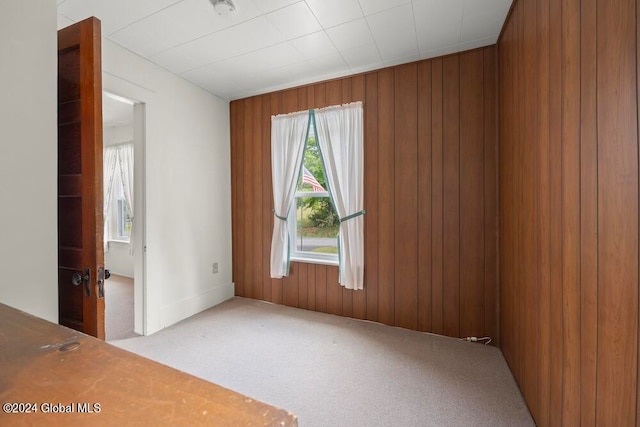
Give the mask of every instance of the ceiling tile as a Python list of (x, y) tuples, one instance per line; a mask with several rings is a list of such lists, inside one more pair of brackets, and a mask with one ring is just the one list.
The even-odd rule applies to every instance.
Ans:
[(420, 51), (429, 51), (435, 49), (456, 45), (460, 42), (461, 22), (441, 25), (435, 25), (418, 29), (418, 43)]
[(184, 72), (195, 68), (202, 65), (202, 61), (198, 54), (188, 49), (184, 45), (172, 49), (166, 50), (150, 58), (152, 61), (177, 74), (180, 74)]
[(73, 20), (59, 13), (57, 15), (57, 28), (58, 30), (66, 27), (73, 24), (74, 22)]
[(348, 70), (348, 66), (342, 56), (339, 53), (335, 52), (330, 54), (314, 58), (307, 62), (312, 66), (313, 73), (310, 77), (320, 76), (326, 73), (342, 73), (347, 74)]
[(301, 0), (250, 0), (256, 8), (257, 8), (263, 13), (268, 13), (273, 11), (290, 5), (296, 3), (303, 1)]
[(457, 44), (451, 46), (429, 50), (421, 51), (420, 58), (425, 59), (437, 57), (446, 55), (460, 51), (459, 45)]
[(356, 47), (370, 44), (374, 41), (365, 18), (361, 18), (347, 23), (342, 24), (326, 30), (326, 31), (338, 50), (343, 51), (341, 50), (351, 49)]
[(208, 1), (200, 0), (184, 0), (179, 3), (132, 24), (123, 29), (112, 34), (111, 38), (117, 42), (144, 56), (150, 56), (167, 49), (215, 32), (254, 18), (261, 13), (250, 3), (239, 9), (232, 15), (226, 17), (217, 15)]
[(251, 76), (251, 73), (245, 68), (238, 67), (231, 59), (226, 61), (222, 61), (184, 73), (182, 76), (188, 80), (202, 87), (208, 87), (234, 86), (234, 82), (243, 81)]
[(406, 3), (410, 3), (412, 0), (358, 0), (365, 15), (365, 16), (380, 12), (385, 10), (399, 6)]
[[(462, 20), (464, 4), (464, 0), (414, 0), (413, 9), (415, 16), (415, 23), (418, 28), (425, 25), (454, 23)], [(474, 0), (480, 2), (483, 0)]]
[(289, 42), (284, 42), (277, 45), (251, 52), (229, 60), (234, 66), (246, 69), (250, 69), (252, 73), (260, 72), (274, 68), (280, 67), (305, 60), (302, 56)]
[(273, 23), (287, 39), (291, 39), (313, 33), (322, 29), (320, 25), (306, 3), (301, 2), (280, 9), (276, 11), (272, 12), (267, 15), (268, 19)]
[(342, 56), (350, 68), (353, 69), (377, 65), (384, 66), (376, 45), (372, 43), (367, 45), (345, 50), (341, 52)]
[(511, 5), (512, 1), (510, 0), (465, 0), (464, 9), (464, 15), (473, 14), (488, 13), (489, 11), (494, 12), (502, 12), (504, 17), (507, 13)]
[(499, 33), (498, 33), (486, 38), (469, 41), (461, 43), (458, 46), (460, 51), (468, 50), (492, 45), (496, 43), (499, 35)]
[(181, 0), (111, 0), (107, 1), (101, 0), (67, 0), (58, 6), (58, 11), (77, 22), (91, 16), (95, 16), (102, 21), (102, 31), (103, 35), (108, 35), (130, 24), (180, 1)]
[(321, 31), (289, 41), (304, 58), (309, 59), (331, 54), (337, 53), (337, 49), (324, 31)]
[(387, 67), (397, 65), (404, 64), (417, 61), (421, 58), (418, 54), (411, 54), (413, 55), (403, 56), (399, 56), (399, 55), (394, 57), (389, 60), (385, 60), (384, 62), (384, 66)]
[(363, 16), (360, 5), (357, 0), (305, 0), (322, 26), (327, 28), (360, 18)]
[(406, 4), (395, 8), (366, 17), (375, 41), (382, 58), (385, 62), (396, 58), (414, 55), (418, 56), (418, 50), (417, 39), (413, 17), (411, 4)]
[(469, 41), (486, 38), (499, 32), (506, 17), (495, 13), (481, 13), (483, 14), (470, 15), (466, 15), (462, 21), (461, 42)]
[(208, 64), (247, 53), (259, 49), (280, 43), (285, 40), (282, 35), (264, 15), (260, 17), (223, 30), (202, 38), (192, 41), (181, 46), (185, 53), (192, 58), (198, 58), (198, 62), (197, 66)]

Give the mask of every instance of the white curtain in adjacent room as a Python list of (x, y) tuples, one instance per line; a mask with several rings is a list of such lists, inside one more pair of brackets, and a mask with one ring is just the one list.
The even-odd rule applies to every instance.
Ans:
[(135, 216), (134, 209), (134, 149), (133, 144), (125, 144), (117, 146), (122, 186), (125, 199), (131, 214), (131, 231), (129, 241), (129, 252), (132, 256), (134, 246), (133, 242), (134, 238)]
[(110, 211), (113, 191), (113, 187), (117, 160), (117, 148), (112, 146), (104, 148), (103, 157), (103, 207), (104, 229), (104, 247), (105, 253), (109, 248), (108, 246), (110, 225)]
[(274, 203), (274, 225), (271, 248), (270, 272), (272, 278), (281, 278), (289, 275), (290, 239), (287, 224), (287, 218), (295, 196), (297, 180), (301, 166), (302, 160), (309, 124), (309, 113), (305, 111), (286, 115), (272, 116), (271, 152), (272, 156), (272, 172)]
[(339, 254), (340, 284), (348, 289), (363, 290), (364, 268), (364, 242), (363, 171), (363, 109), (361, 101), (351, 104), (315, 110), (315, 127), (317, 134), (317, 140), (323, 160), (329, 192), (340, 220), (338, 240)]

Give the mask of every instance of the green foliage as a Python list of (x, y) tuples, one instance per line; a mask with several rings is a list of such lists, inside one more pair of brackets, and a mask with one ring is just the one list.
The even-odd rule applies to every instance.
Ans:
[[(310, 210), (308, 217), (313, 227), (326, 228), (332, 228), (339, 225), (339, 217), (335, 212), (329, 198), (317, 198), (307, 197), (299, 200), (298, 207), (306, 208)], [(320, 153), (320, 149), (315, 139), (311, 136), (307, 141), (306, 150), (304, 156), (304, 165), (324, 188), (328, 189)], [(302, 177), (300, 176), (298, 184), (298, 190), (305, 191), (312, 191), (311, 187), (307, 185), (302, 185)]]
[(327, 198), (316, 198), (312, 200), (312, 206), (310, 206), (311, 212), (308, 217), (312, 224), (320, 228), (327, 228), (335, 226), (339, 224), (339, 220), (338, 216), (334, 211), (333, 207)]

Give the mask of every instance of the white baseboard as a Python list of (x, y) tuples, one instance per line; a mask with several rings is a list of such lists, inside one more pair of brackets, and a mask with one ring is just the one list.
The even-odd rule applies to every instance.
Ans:
[(231, 283), (217, 286), (197, 296), (176, 302), (161, 309), (161, 328), (165, 328), (205, 310), (221, 303), (233, 297), (235, 292), (234, 289), (234, 283)]

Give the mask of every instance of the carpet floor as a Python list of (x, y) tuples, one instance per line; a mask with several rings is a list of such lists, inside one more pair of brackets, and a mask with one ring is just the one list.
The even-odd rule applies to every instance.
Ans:
[(150, 336), (117, 340), (112, 344), (244, 394), (295, 413), (301, 426), (534, 426), (533, 421), (502, 354), (497, 348), (440, 336), (236, 297), (230, 300)]
[(106, 341), (110, 341), (140, 336), (133, 332), (134, 324), (134, 283), (133, 279), (121, 276), (113, 275), (105, 282), (105, 327)]

